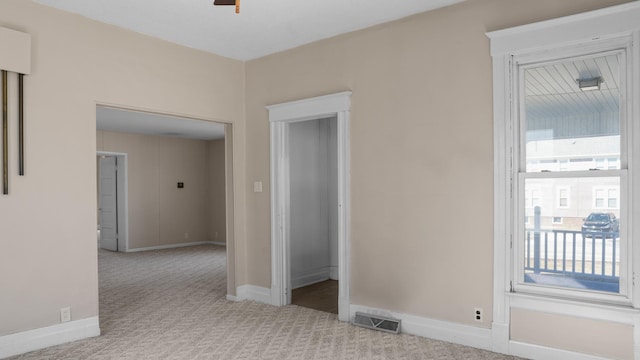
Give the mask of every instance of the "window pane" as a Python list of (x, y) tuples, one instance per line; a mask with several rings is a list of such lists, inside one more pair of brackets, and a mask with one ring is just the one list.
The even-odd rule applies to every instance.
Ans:
[[(620, 222), (619, 199), (620, 177), (576, 177), (566, 178), (526, 179), (524, 192), (533, 192), (534, 188), (539, 194), (539, 205), (532, 208), (523, 208), (524, 214), (529, 219), (519, 243), (524, 251), (524, 283), (537, 285), (591, 290), (618, 293), (619, 289), (620, 236), (619, 231)], [(571, 194), (572, 200), (566, 208), (558, 208), (555, 203), (561, 188)], [(598, 208), (598, 204), (609, 205), (604, 209)], [(598, 194), (603, 195), (601, 199), (594, 198)]]
[[(617, 54), (555, 63), (529, 68), (524, 71), (524, 123), (526, 147), (526, 172), (555, 171), (572, 171), (598, 169), (619, 169), (620, 143), (619, 90), (619, 58)], [(586, 86), (589, 81), (594, 85), (590, 89)]]

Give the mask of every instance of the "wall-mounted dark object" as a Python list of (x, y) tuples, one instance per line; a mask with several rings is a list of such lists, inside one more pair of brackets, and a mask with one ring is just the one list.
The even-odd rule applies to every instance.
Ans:
[(8, 169), (9, 165), (8, 146), (8, 111), (9, 73), (13, 73), (17, 74), (18, 90), (18, 149), (19, 175), (24, 175), (25, 169), (24, 163), (25, 159), (24, 144), (24, 75), (30, 74), (31, 70), (31, 35), (18, 31), (0, 26), (0, 48), (4, 50), (0, 54), (0, 69), (2, 73), (2, 168), (3, 194), (8, 194), (9, 184), (9, 180)]
[(18, 134), (19, 156), (19, 175), (23, 177), (25, 172), (24, 169), (24, 74), (18, 74)]
[(2, 153), (3, 183), (3, 194), (8, 194), (8, 97), (7, 74), (7, 70), (2, 70), (2, 128), (2, 143), (3, 149)]
[(240, 0), (214, 0), (214, 1), (213, 5), (217, 6), (221, 5), (222, 6), (236, 6), (235, 11), (237, 15), (240, 11)]
[(178, 182), (177, 184), (177, 188), (184, 188), (184, 183), (182, 182)]

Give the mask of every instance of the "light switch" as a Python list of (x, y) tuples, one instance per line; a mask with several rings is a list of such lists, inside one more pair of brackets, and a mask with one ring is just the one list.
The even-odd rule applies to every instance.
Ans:
[(262, 182), (258, 181), (257, 180), (254, 184), (253, 188), (255, 193), (261, 193), (263, 191), (262, 188)]

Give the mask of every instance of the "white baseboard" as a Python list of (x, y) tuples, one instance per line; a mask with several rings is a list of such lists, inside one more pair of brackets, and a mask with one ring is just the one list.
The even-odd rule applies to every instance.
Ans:
[(236, 296), (228, 294), (227, 293), (226, 298), (226, 299), (230, 301), (234, 301), (236, 302), (241, 300)]
[(553, 348), (537, 345), (514, 341), (509, 341), (510, 355), (528, 358), (528, 359), (551, 360), (606, 360), (608, 358), (565, 350)]
[(492, 330), (490, 329), (476, 327), (400, 313), (358, 305), (350, 304), (350, 319), (354, 318), (356, 312), (391, 317), (401, 320), (401, 332), (414, 335), (463, 345), (493, 351), (497, 351), (507, 354), (530, 359), (549, 360), (604, 360), (608, 358), (598, 356), (515, 341), (508, 341), (508, 349), (492, 349)]
[(324, 268), (314, 269), (301, 274), (292, 274), (291, 283), (292, 289), (295, 289), (306, 286), (330, 279), (330, 267), (322, 267)]
[(333, 280), (339, 280), (339, 271), (338, 266), (330, 266), (329, 269), (329, 278)]
[[(265, 288), (257, 286), (249, 285), (242, 285), (236, 289), (236, 296), (234, 297), (234, 301), (250, 300), (266, 304), (271, 304), (271, 291), (269, 288)], [(231, 295), (227, 295), (227, 299), (230, 299)]]
[(212, 241), (208, 242), (205, 242), (205, 244), (215, 245), (220, 246), (226, 247), (226, 242), (221, 242)]
[(338, 306), (339, 312), (338, 317), (340, 321), (346, 322), (350, 322), (351, 318), (351, 306), (349, 300), (349, 298), (344, 296), (338, 296)]
[(190, 246), (205, 245), (224, 245), (224, 243), (220, 243), (204, 241), (202, 242), (196, 242), (182, 243), (163, 245), (149, 247), (129, 249), (125, 252), (136, 252), (167, 249), (186, 247)]
[(493, 321), (491, 326), (492, 345), (491, 351), (505, 354), (509, 354), (510, 328), (509, 323), (502, 323), (495, 321)]
[(58, 345), (100, 335), (99, 320), (97, 316), (89, 318), (26, 331), (0, 337), (0, 359), (22, 354), (52, 346)]
[(352, 320), (355, 316), (355, 312), (360, 312), (368, 314), (385, 316), (395, 318), (401, 320), (401, 332), (414, 335), (478, 348), (487, 350), (491, 350), (491, 330), (489, 329), (454, 323), (412, 315), (400, 313), (358, 305), (350, 304), (350, 317)]

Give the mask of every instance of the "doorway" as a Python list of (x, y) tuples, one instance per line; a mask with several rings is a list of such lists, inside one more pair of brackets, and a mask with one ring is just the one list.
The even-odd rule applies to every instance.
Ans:
[[(271, 129), (271, 233), (272, 269), (271, 304), (278, 306), (292, 304), (292, 291), (298, 280), (292, 277), (292, 267), (296, 270), (290, 255), (297, 245), (292, 245), (294, 230), (292, 222), (298, 214), (292, 215), (295, 210), (291, 207), (292, 195), (292, 188), (291, 161), (294, 151), (291, 147), (290, 129), (296, 132), (295, 124), (310, 121), (331, 118), (335, 119), (336, 187), (337, 199), (332, 206), (337, 213), (335, 224), (337, 235), (337, 264), (336, 268), (338, 284), (338, 318), (342, 321), (350, 321), (349, 274), (349, 143), (349, 119), (351, 92), (348, 91), (324, 96), (268, 106)], [(307, 280), (320, 279), (319, 274), (308, 274)], [(327, 209), (329, 204), (327, 199)]]
[[(226, 258), (227, 294), (234, 296), (236, 290), (235, 281), (234, 220), (235, 216), (234, 195), (234, 152), (232, 124), (158, 113), (111, 105), (96, 105), (96, 120), (98, 165), (101, 157), (117, 156), (118, 174), (119, 181), (116, 190), (118, 194), (118, 252), (133, 252), (164, 249), (196, 245), (210, 245), (225, 246)], [(130, 224), (125, 223), (130, 218)]]
[(97, 201), (98, 205), (97, 213), (98, 227), (97, 232), (98, 248), (113, 251), (127, 252), (128, 247), (127, 198), (127, 154), (110, 152), (97, 152), (97, 177), (98, 181), (97, 188), (98, 197)]
[(291, 304), (297, 305), (338, 314), (338, 228), (337, 129), (337, 116), (332, 116), (327, 118), (290, 123), (288, 136), (289, 148), (289, 163), (290, 207), (291, 211), (289, 255), (291, 287)]

